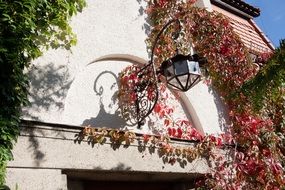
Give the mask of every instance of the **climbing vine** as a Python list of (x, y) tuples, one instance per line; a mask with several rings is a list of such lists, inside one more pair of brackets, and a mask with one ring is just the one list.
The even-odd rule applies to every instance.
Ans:
[(89, 143), (93, 145), (96, 144), (104, 144), (109, 140), (113, 148), (121, 145), (128, 146), (135, 143), (145, 148), (146, 146), (151, 147), (154, 149), (159, 149), (159, 153), (164, 163), (169, 164), (174, 164), (178, 162), (181, 164), (186, 164), (186, 162), (191, 162), (196, 159), (202, 157), (207, 158), (211, 157), (212, 152), (210, 151), (216, 147), (222, 147), (222, 139), (210, 135), (199, 142), (193, 141), (193, 146), (175, 146), (171, 144), (171, 139), (167, 136), (161, 135), (157, 136), (144, 134), (145, 135), (137, 135), (130, 131), (124, 131), (115, 129), (99, 128), (95, 128), (90, 126), (86, 126), (78, 136), (76, 140), (80, 142), (85, 139)]
[(8, 160), (12, 160), (12, 155), (11, 151), (16, 140), (19, 132), (20, 112), (21, 106), (28, 104), (27, 93), (29, 81), (24, 71), (29, 65), (32, 59), (39, 57), (45, 49), (62, 47), (68, 49), (76, 43), (76, 37), (68, 23), (71, 17), (81, 10), (85, 5), (85, 0), (60, 1), (62, 0), (55, 1), (49, 0), (45, 1), (37, 0), (24, 0), (18, 1), (0, 0), (0, 170), (0, 185), (3, 185), (5, 180), (5, 166)]
[[(171, 98), (173, 101), (177, 101), (177, 98), (171, 94), (167, 89), (165, 84), (162, 83), (158, 85), (159, 94), (158, 103), (154, 107), (153, 114), (163, 122), (163, 128), (158, 129), (160, 135), (167, 135), (171, 137), (190, 140), (201, 140), (202, 136), (192, 125), (188, 119), (174, 117), (175, 113), (174, 114), (175, 108), (171, 103)], [(148, 81), (153, 80), (151, 74), (142, 77), (138, 77), (138, 72), (141, 68), (138, 66), (133, 65), (126, 68), (121, 72), (119, 76), (120, 80), (119, 85), (119, 92), (118, 97), (119, 101), (119, 105), (122, 115), (127, 121), (132, 120), (136, 120), (137, 115), (136, 111), (137, 101), (137, 94), (136, 88), (141, 85)], [(155, 90), (153, 85), (148, 85), (146, 91), (147, 100), (150, 101), (154, 99), (154, 95), (153, 91)]]
[[(198, 188), (203, 189), (285, 189), (284, 154), (285, 150), (284, 125), (285, 96), (284, 41), (264, 67), (257, 73), (256, 68), (252, 63), (247, 50), (239, 38), (233, 31), (227, 18), (220, 14), (193, 7), (194, 0), (149, 0), (146, 11), (151, 22), (151, 32), (146, 42), (150, 48), (155, 38), (162, 27), (171, 19), (179, 19), (183, 29), (178, 43), (174, 43), (171, 35), (176, 30), (176, 26), (171, 26), (161, 38), (155, 50), (155, 63), (158, 67), (161, 62), (175, 54), (177, 48), (184, 54), (190, 53), (190, 43), (197, 53), (207, 58), (210, 84), (222, 97), (229, 109), (229, 114), (232, 125), (231, 135), (222, 135), (218, 137), (201, 135), (192, 127), (190, 122), (184, 119), (176, 120), (170, 119), (174, 109), (163, 101), (168, 98), (163, 84), (159, 87), (162, 94), (159, 104), (154, 108), (154, 113), (158, 115), (164, 122), (166, 134), (158, 137), (145, 135), (138, 138), (134, 133), (103, 129), (97, 129), (88, 127), (83, 130), (82, 138), (87, 137), (92, 143), (103, 143), (108, 136), (113, 143), (124, 143), (129, 144), (138, 139), (146, 144), (150, 143), (161, 148), (169, 158), (168, 162), (173, 163), (180, 158), (195, 159), (202, 155), (212, 156), (214, 160), (210, 174), (198, 183)], [(69, 49), (76, 41), (68, 22), (70, 18), (85, 6), (84, 0), (62, 1), (49, 1), (31, 0), (12, 1), (0, 0), (0, 128), (0, 184), (4, 184), (4, 171), (6, 162), (12, 158), (11, 150), (17, 138), (21, 106), (28, 103), (27, 97), (28, 79), (24, 72), (31, 60), (41, 55), (44, 49), (63, 47)], [(120, 74), (120, 89), (119, 98), (122, 105), (131, 106), (135, 100), (134, 91), (125, 91), (135, 86), (141, 79), (131, 73), (139, 68), (129, 67)], [(169, 144), (169, 137), (180, 138), (197, 141), (197, 145), (193, 148), (173, 147)], [(229, 144), (235, 152), (230, 160), (214, 152), (214, 148), (218, 148), (223, 144)], [(124, 111), (132, 113), (127, 106)]]
[[(271, 59), (267, 56), (268, 61), (262, 69), (258, 72), (251, 60), (247, 49), (233, 30), (228, 19), (224, 16), (216, 12), (209, 12), (203, 9), (193, 7), (194, 0), (183, 1), (181, 0), (161, 0), (153, 1), (149, 0), (146, 12), (151, 22), (151, 30), (147, 43), (150, 49), (155, 38), (163, 26), (170, 20), (175, 19), (179, 19), (183, 28), (179, 42), (174, 43), (171, 36), (176, 29), (175, 26), (169, 28), (161, 37), (155, 50), (155, 64), (159, 67), (164, 60), (173, 56), (178, 48), (181, 53), (188, 54), (191, 45), (199, 55), (206, 57), (208, 61), (208, 68), (210, 84), (222, 97), (229, 110), (229, 115), (231, 122), (231, 131), (232, 140), (225, 142), (230, 142), (234, 153), (230, 159), (216, 154), (212, 154), (212, 148), (209, 150), (213, 156), (215, 164), (213, 165), (210, 173), (202, 180), (197, 183), (199, 189), (285, 189), (284, 136), (284, 91), (284, 40)], [(178, 133), (181, 138), (186, 131), (168, 128), (168, 136), (177, 135)], [(158, 113), (162, 110), (167, 113), (167, 108), (164, 104), (160, 102), (154, 111)], [(206, 136), (195, 139), (202, 142), (210, 137)], [(120, 75), (128, 77), (128, 68)], [(165, 120), (165, 127), (167, 128), (170, 122)], [(121, 83), (120, 90), (124, 88), (124, 83)], [(126, 95), (121, 101), (127, 100)], [(141, 79), (136, 78), (137, 81)]]

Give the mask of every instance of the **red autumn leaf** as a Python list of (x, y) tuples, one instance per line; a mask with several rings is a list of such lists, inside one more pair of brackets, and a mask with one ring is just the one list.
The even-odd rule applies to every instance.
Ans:
[(172, 136), (172, 130), (173, 129), (169, 128), (166, 130), (168, 131), (168, 135), (171, 136)]
[(186, 125), (190, 125), (190, 122), (187, 120), (182, 120), (181, 123), (181, 125), (185, 124)]
[(217, 146), (221, 146), (222, 144), (222, 139), (218, 137), (217, 139), (216, 137), (216, 144)]
[(153, 100), (155, 98), (155, 94), (152, 88), (148, 88), (147, 91), (147, 96), (148, 100)]
[(229, 49), (228, 45), (223, 45), (220, 49), (220, 53), (225, 56), (229, 55), (230, 53), (230, 47)]
[(262, 152), (265, 157), (267, 157), (271, 155), (271, 151), (268, 149), (263, 149)]
[(162, 109), (160, 104), (156, 104), (154, 108), (154, 112), (157, 113), (159, 113), (161, 110)]
[(133, 101), (137, 100), (137, 96), (135, 92), (132, 92), (130, 95), (130, 100)]
[(187, 3), (192, 4), (196, 2), (198, 0), (187, 0)]
[(170, 121), (169, 119), (165, 119), (164, 121), (164, 125), (167, 127), (168, 125), (169, 127)]
[(168, 128), (168, 132), (169, 136), (173, 136), (171, 137), (175, 136), (176, 130), (175, 128)]
[(150, 137), (150, 136), (145, 134), (144, 133), (143, 138), (144, 143), (147, 143), (149, 141)]
[(172, 136), (175, 136), (176, 132), (176, 129), (174, 128), (172, 128)]
[(168, 108), (170, 109), (167, 109), (167, 114), (169, 114), (173, 113), (173, 109), (172, 108)]
[(161, 49), (159, 48), (155, 48), (155, 54), (160, 54), (161, 53)]
[(165, 110), (161, 110), (159, 114), (159, 117), (162, 118), (166, 115), (166, 114)]
[(240, 161), (244, 159), (245, 157), (244, 153), (240, 152), (237, 152), (235, 153), (236, 159), (240, 160)]
[(279, 163), (273, 163), (271, 166), (271, 168), (274, 174), (281, 174), (282, 170), (282, 165)]
[(150, 6), (146, 8), (145, 13), (147, 14), (151, 14), (153, 12), (154, 8), (154, 6)]
[(175, 135), (179, 138), (181, 138), (183, 133), (182, 129), (179, 127), (177, 130), (177, 135)]
[(169, 159), (169, 163), (173, 165), (176, 161), (176, 158), (172, 157)]
[(167, 4), (167, 0), (159, 0), (158, 3), (159, 6), (163, 7)]
[(212, 135), (210, 135), (210, 138), (212, 142), (216, 142), (216, 137)]
[(129, 80), (128, 76), (124, 76), (121, 80), (121, 81), (123, 84), (127, 84), (128, 82), (128, 78)]

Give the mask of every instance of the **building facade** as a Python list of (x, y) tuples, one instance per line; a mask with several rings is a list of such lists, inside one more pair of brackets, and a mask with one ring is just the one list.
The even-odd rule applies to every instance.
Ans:
[[(28, 72), (31, 80), (30, 97), (31, 106), (23, 108), (23, 112), (20, 136), (13, 150), (14, 160), (9, 163), (7, 169), (7, 183), (12, 190), (16, 188), (29, 190), (46, 189), (63, 189), (76, 190), (99, 189), (166, 189), (181, 190), (193, 188), (196, 179), (210, 170), (206, 159), (196, 159), (191, 162), (179, 162), (171, 165), (159, 153), (159, 148), (154, 149), (150, 146), (143, 147), (138, 140), (128, 146), (115, 146), (109, 139), (103, 144), (93, 144), (85, 140), (78, 140), (78, 136), (85, 125), (100, 128), (105, 127), (109, 129), (130, 130), (139, 136), (145, 134), (156, 134), (161, 124), (159, 118), (152, 116), (152, 120), (139, 128), (126, 122), (119, 114), (117, 97), (118, 89), (118, 74), (126, 67), (133, 64), (142, 65), (147, 63), (149, 58), (145, 41), (150, 30), (147, 24), (147, 17), (144, 12), (146, 5), (144, 1), (125, 0), (121, 1), (103, 0), (94, 1), (89, 0), (85, 9), (71, 20), (71, 24), (74, 31), (77, 35), (78, 43), (69, 51), (61, 49), (47, 51), (43, 56), (33, 62), (32, 67)], [(175, 117), (189, 119), (194, 127), (202, 134), (218, 134), (222, 132), (228, 127), (227, 116), (227, 110), (218, 94), (213, 92), (207, 84), (201, 82), (188, 92), (180, 93), (179, 101), (174, 98), (169, 101), (176, 109)], [(232, 26), (255, 58), (261, 53), (273, 51), (274, 47), (254, 22), (253, 18), (259, 15), (259, 10), (240, 0), (199, 0), (195, 5), (211, 11), (217, 11), (229, 17)], [(172, 139), (171, 144), (179, 146), (192, 146), (193, 142)], [(169, 94), (173, 92), (168, 88)]]

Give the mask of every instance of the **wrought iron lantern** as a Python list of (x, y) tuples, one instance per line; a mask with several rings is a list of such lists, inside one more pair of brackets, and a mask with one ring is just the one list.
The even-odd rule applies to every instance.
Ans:
[[(168, 22), (160, 31), (156, 37), (152, 48), (151, 57), (149, 64), (142, 68), (137, 74), (140, 78), (147, 74), (149, 75), (151, 73), (154, 79), (146, 81), (142, 84), (139, 85), (136, 89), (136, 97), (137, 95), (136, 104), (136, 119), (139, 127), (143, 124), (146, 117), (151, 113), (155, 106), (158, 100), (158, 75), (162, 75), (165, 77), (167, 84), (173, 88), (184, 92), (188, 90), (197, 84), (201, 79), (201, 72), (200, 67), (206, 63), (206, 58), (200, 57), (196, 54), (192, 55), (187, 55), (177, 54), (173, 57), (167, 60), (162, 63), (160, 68), (156, 69), (154, 62), (154, 51), (159, 38), (169, 25), (175, 22), (179, 24), (179, 30), (181, 29), (180, 21), (177, 18)], [(148, 94), (151, 88), (153, 98), (149, 99), (145, 98), (150, 94)], [(180, 31), (178, 31), (176, 35), (179, 34)]]
[(192, 55), (186, 55), (178, 54), (173, 57), (163, 62), (161, 67), (162, 73), (166, 78), (167, 84), (174, 88), (184, 92), (187, 91), (198, 83), (200, 82), (201, 76), (200, 65), (205, 63), (205, 59), (200, 57), (196, 54)]

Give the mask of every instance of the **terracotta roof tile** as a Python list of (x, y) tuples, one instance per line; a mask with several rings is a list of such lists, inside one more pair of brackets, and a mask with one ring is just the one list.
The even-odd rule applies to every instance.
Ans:
[(212, 5), (214, 11), (220, 12), (221, 13), (228, 17), (232, 26), (234, 30), (239, 36), (247, 48), (253, 53), (255, 53), (272, 52), (274, 48), (270, 41), (267, 39), (256, 25), (252, 19), (246, 19), (238, 16), (215, 5)]

